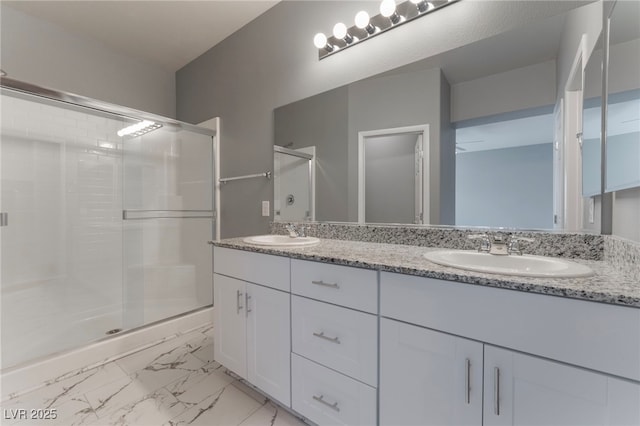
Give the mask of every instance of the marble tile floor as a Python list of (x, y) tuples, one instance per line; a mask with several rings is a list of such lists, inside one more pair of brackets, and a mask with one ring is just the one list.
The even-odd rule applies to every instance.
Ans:
[(0, 403), (0, 425), (26, 426), (31, 425), (64, 426), (80, 425), (87, 426), (178, 426), (195, 425), (218, 426), (305, 426), (303, 422), (227, 373), (223, 366), (213, 360), (213, 327), (201, 328), (90, 370), (56, 381), (49, 385)]

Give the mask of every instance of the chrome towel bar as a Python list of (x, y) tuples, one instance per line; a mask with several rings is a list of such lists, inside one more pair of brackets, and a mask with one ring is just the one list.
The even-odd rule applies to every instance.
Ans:
[(271, 178), (272, 172), (270, 171), (269, 171), (261, 173), (248, 175), (234, 177), (226, 178), (220, 178), (219, 181), (220, 183), (224, 184), (231, 181), (248, 179), (252, 178), (261, 177), (265, 177), (270, 180)]

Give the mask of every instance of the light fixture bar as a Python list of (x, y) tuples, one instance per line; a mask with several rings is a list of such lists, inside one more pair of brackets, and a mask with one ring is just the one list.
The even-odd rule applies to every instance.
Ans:
[(331, 55), (358, 44), (363, 41), (416, 19), (434, 12), (460, 0), (434, 0), (430, 1), (418, 0), (408, 0), (397, 3), (393, 0), (383, 0), (380, 6), (380, 13), (372, 17), (365, 11), (361, 11), (356, 15), (355, 24), (344, 31), (346, 25), (337, 23), (332, 36), (326, 36), (322, 33), (318, 33), (314, 39), (314, 43), (318, 51), (319, 59), (323, 59)]
[(136, 137), (141, 136), (147, 133), (162, 127), (162, 125), (148, 120), (144, 120), (124, 128), (118, 131), (117, 134), (119, 137), (123, 137), (127, 136)]

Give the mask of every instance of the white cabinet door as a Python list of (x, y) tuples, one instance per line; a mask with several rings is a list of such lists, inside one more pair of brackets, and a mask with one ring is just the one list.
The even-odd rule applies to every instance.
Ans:
[(242, 377), (247, 379), (246, 345), (245, 294), (245, 282), (214, 273), (214, 301), (215, 305), (214, 332), (215, 343), (214, 348), (214, 359), (228, 369)]
[(586, 426), (593, 425), (627, 426), (640, 424), (640, 385), (583, 369), (507, 350), (485, 345), (484, 424), (488, 426), (497, 425), (524, 425), (553, 426), (576, 425)]
[(285, 405), (290, 406), (290, 354), (291, 350), (290, 319), (290, 294), (260, 286), (247, 283), (246, 285), (247, 351), (248, 380), (257, 387)]
[(380, 425), (482, 425), (483, 344), (388, 319), (382, 318), (380, 326)]

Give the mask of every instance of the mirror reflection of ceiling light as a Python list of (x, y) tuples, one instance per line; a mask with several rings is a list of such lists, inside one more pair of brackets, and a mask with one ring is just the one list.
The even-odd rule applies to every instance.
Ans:
[(148, 120), (144, 120), (124, 128), (118, 131), (117, 134), (120, 137), (129, 136), (134, 137), (141, 136), (147, 133), (162, 127), (162, 125)]
[(431, 1), (421, 0), (406, 0), (396, 4), (396, 0), (382, 0), (379, 7), (379, 14), (372, 17), (364, 10), (357, 13), (354, 20), (355, 26), (349, 27), (340, 22), (334, 26), (332, 36), (328, 37), (323, 33), (317, 33), (314, 38), (314, 44), (318, 51), (319, 59), (321, 59), (350, 47), (390, 29), (398, 27), (417, 18), (427, 15), (460, 0), (435, 0)]

